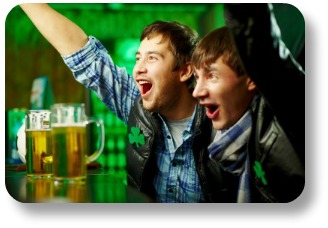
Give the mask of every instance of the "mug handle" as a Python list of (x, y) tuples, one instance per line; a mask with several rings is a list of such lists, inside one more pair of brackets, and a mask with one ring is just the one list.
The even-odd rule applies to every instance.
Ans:
[(86, 156), (86, 162), (87, 164), (91, 162), (96, 160), (100, 155), (103, 151), (104, 147), (105, 136), (104, 127), (103, 121), (101, 119), (94, 117), (88, 117), (86, 123), (87, 124), (95, 123), (98, 129), (98, 133), (99, 137), (100, 140), (98, 149), (95, 152), (88, 156)]

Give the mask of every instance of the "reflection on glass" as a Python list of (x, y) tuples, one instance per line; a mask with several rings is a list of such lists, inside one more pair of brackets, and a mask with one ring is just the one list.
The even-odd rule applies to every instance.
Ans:
[[(6, 180), (6, 186), (9, 193), (16, 199), (21, 202), (50, 203), (122, 203), (131, 202), (135, 203), (142, 202), (153, 202), (152, 200), (135, 189), (130, 188), (117, 179), (110, 175), (104, 175), (102, 174), (98, 175), (90, 174), (86, 181), (58, 181), (53, 178), (33, 178), (21, 175), (12, 177)], [(11, 178), (11, 182), (7, 180)]]
[(55, 181), (55, 186), (54, 190), (56, 198), (55, 201), (56, 202), (78, 203), (84, 203), (88, 202), (86, 185), (85, 181), (67, 182), (63, 182)]
[(27, 178), (26, 187), (26, 198), (31, 202), (46, 202), (51, 201), (54, 196), (53, 192), (54, 186), (53, 181), (54, 180), (45, 178), (43, 179)]
[(103, 202), (122, 203), (127, 202), (127, 198), (126, 187), (123, 183), (119, 183), (110, 176), (108, 175), (100, 176), (95, 176), (97, 175), (93, 176), (92, 177), (93, 182), (99, 183), (103, 183), (98, 186), (96, 185), (92, 185), (90, 182), (88, 188), (90, 189), (93, 194), (90, 195), (91, 201), (94, 202), (99, 202), (97, 203)]
[(86, 183), (84, 181), (70, 182), (57, 182), (50, 178), (39, 179), (31, 178), (27, 178), (26, 183), (26, 196), (27, 202), (35, 202), (39, 203), (46, 202), (54, 203), (58, 202), (69, 203), (73, 203), (82, 202), (80, 203), (88, 202), (87, 195)]

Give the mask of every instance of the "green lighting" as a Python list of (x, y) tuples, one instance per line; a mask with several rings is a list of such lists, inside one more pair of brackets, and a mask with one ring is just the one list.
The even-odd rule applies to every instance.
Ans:
[(116, 158), (116, 154), (112, 153), (108, 154), (108, 166), (111, 167), (111, 168), (116, 166), (117, 164)]

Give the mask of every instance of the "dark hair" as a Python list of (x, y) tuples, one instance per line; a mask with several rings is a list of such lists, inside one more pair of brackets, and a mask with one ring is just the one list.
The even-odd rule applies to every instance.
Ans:
[(198, 44), (192, 56), (192, 63), (196, 69), (201, 67), (208, 66), (216, 61), (219, 57), (223, 56), (223, 62), (229, 66), (238, 76), (245, 75), (246, 71), (241, 60), (229, 30), (227, 27), (223, 27), (216, 29), (206, 35)]
[(170, 50), (173, 54), (175, 58), (175, 63), (173, 71), (181, 69), (186, 63), (191, 61), (191, 57), (196, 45), (198, 41), (198, 35), (196, 31), (187, 26), (174, 21), (170, 22), (164, 21), (156, 21), (146, 27), (141, 34), (140, 41), (144, 40), (145, 38), (149, 39), (159, 34), (163, 36), (163, 41), (168, 40)]

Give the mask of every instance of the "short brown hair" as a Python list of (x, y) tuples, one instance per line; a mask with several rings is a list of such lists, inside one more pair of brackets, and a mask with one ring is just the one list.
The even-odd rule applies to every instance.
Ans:
[(141, 34), (140, 41), (144, 40), (145, 38), (149, 39), (157, 35), (161, 34), (164, 40), (168, 39), (169, 43), (169, 47), (175, 58), (175, 65), (173, 71), (181, 69), (186, 63), (191, 61), (191, 57), (196, 45), (198, 41), (198, 33), (189, 27), (178, 22), (172, 21), (173, 22), (161, 21), (156, 21), (146, 27)]
[(201, 39), (196, 48), (192, 56), (192, 63), (196, 69), (201, 67), (208, 66), (216, 61), (219, 57), (223, 56), (223, 62), (229, 66), (238, 76), (245, 75), (246, 73), (244, 67), (234, 43), (229, 30), (226, 26), (216, 29), (209, 33), (202, 39)]

